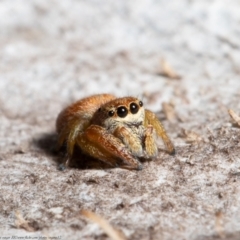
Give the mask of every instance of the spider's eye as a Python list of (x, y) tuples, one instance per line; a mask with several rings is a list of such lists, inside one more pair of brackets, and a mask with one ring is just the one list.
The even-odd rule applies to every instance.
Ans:
[(111, 118), (114, 114), (114, 111), (112, 110), (108, 112), (108, 114)]
[(139, 108), (137, 104), (135, 103), (131, 103), (130, 106), (130, 110), (132, 114), (136, 114), (138, 112)]
[(143, 102), (141, 100), (139, 103), (140, 108), (141, 107), (143, 106)]
[(122, 107), (118, 107), (117, 111), (117, 115), (122, 118), (126, 117), (128, 113), (128, 111), (126, 107), (120, 106)]

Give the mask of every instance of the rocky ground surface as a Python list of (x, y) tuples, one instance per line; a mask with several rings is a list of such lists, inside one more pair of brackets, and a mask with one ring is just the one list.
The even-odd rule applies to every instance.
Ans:
[[(145, 0), (121, 1), (31, 0), (25, 2), (2, 0), (0, 6), (0, 179), (0, 238), (57, 239), (109, 239), (104, 229), (81, 214), (81, 210), (89, 210), (106, 220), (127, 239), (175, 239), (214, 240), (221, 239), (238, 240), (240, 235), (240, 131), (238, 123), (230, 118), (228, 109), (232, 109), (238, 115), (240, 111), (240, 30), (239, 1), (205, 0), (188, 1), (184, 0), (163, 1)], [(146, 106), (159, 116), (176, 148), (176, 156), (171, 156), (160, 150), (157, 159), (143, 163), (143, 171), (131, 171), (118, 168), (108, 168), (100, 163), (88, 161), (80, 167), (59, 171), (58, 167), (62, 157), (54, 152), (57, 136), (55, 132), (55, 120), (62, 108), (78, 99), (96, 93), (112, 93), (120, 97), (130, 95), (140, 97)]]

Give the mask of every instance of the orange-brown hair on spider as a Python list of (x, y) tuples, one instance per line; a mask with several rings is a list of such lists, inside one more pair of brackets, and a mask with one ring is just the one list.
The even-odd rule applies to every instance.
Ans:
[(169, 153), (174, 155), (175, 151), (173, 145), (166, 133), (161, 123), (157, 118), (155, 114), (144, 108), (142, 101), (134, 97), (128, 97), (118, 98), (109, 94), (98, 94), (80, 100), (67, 107), (59, 114), (56, 122), (56, 126), (58, 134), (58, 146), (59, 150), (66, 143), (68, 160), (71, 160), (75, 146), (79, 147), (83, 153), (92, 157), (114, 166), (120, 159), (122, 163), (121, 166), (123, 168), (140, 170), (143, 168), (138, 158), (143, 158), (147, 159), (156, 157), (158, 153), (158, 149), (156, 141), (157, 136), (161, 137)]

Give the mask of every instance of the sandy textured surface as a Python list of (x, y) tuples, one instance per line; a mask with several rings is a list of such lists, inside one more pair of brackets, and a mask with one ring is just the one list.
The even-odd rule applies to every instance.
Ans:
[[(187, 1), (182, 0), (164, 1), (159, 0), (111, 1), (41, 0), (17, 1), (1, 0), (0, 5), (0, 205), (0, 237), (30, 237), (42, 237), (46, 239), (109, 239), (103, 230), (95, 223), (90, 222), (79, 213), (82, 209), (90, 210), (107, 220), (112, 226), (119, 230), (129, 239), (181, 239), (206, 240), (225, 239), (240, 240), (240, 129), (229, 117), (228, 108), (240, 114), (240, 30), (240, 4), (238, 0), (225, 1), (221, 0), (209, 1), (205, 0)], [(170, 156), (161, 150), (157, 159), (143, 163), (144, 167), (143, 171), (130, 171), (118, 168), (108, 169), (101, 166), (94, 168), (90, 166), (59, 171), (57, 167), (62, 158), (53, 151), (56, 142), (55, 121), (60, 110), (75, 100), (96, 93), (112, 93), (118, 96), (134, 95), (142, 98), (146, 106), (158, 114), (176, 147), (177, 155)], [(182, 79), (172, 79), (166, 76), (161, 63), (169, 64)]]

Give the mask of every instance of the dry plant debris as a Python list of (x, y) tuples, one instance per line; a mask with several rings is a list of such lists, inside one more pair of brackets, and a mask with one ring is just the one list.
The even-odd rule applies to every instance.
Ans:
[(168, 121), (173, 122), (174, 122), (174, 121), (176, 118), (176, 114), (174, 106), (172, 103), (163, 102), (162, 104), (162, 108), (165, 115)]
[(184, 129), (182, 129), (182, 133), (181, 135), (185, 140), (187, 143), (200, 142), (202, 139), (202, 137), (198, 134), (196, 132)]
[(240, 126), (240, 117), (231, 109), (228, 110), (229, 114), (233, 120), (237, 123), (238, 126)]
[(34, 232), (36, 231), (31, 225), (30, 227), (29, 221), (25, 220), (22, 215), (19, 211), (16, 211), (15, 213), (16, 219), (15, 223), (17, 228), (21, 228), (29, 232)]
[(114, 229), (106, 220), (101, 217), (90, 211), (84, 210), (82, 210), (81, 213), (84, 216), (95, 223), (97, 223), (110, 238), (114, 240), (126, 240), (126, 239), (123, 235), (123, 233), (121, 233)]
[(216, 219), (215, 220), (215, 229), (218, 234), (221, 238), (224, 238), (225, 236), (223, 222), (223, 213), (221, 211), (217, 211), (215, 215)]
[(181, 79), (181, 77), (172, 67), (165, 59), (162, 59), (160, 63), (160, 74), (168, 78), (173, 79)]

